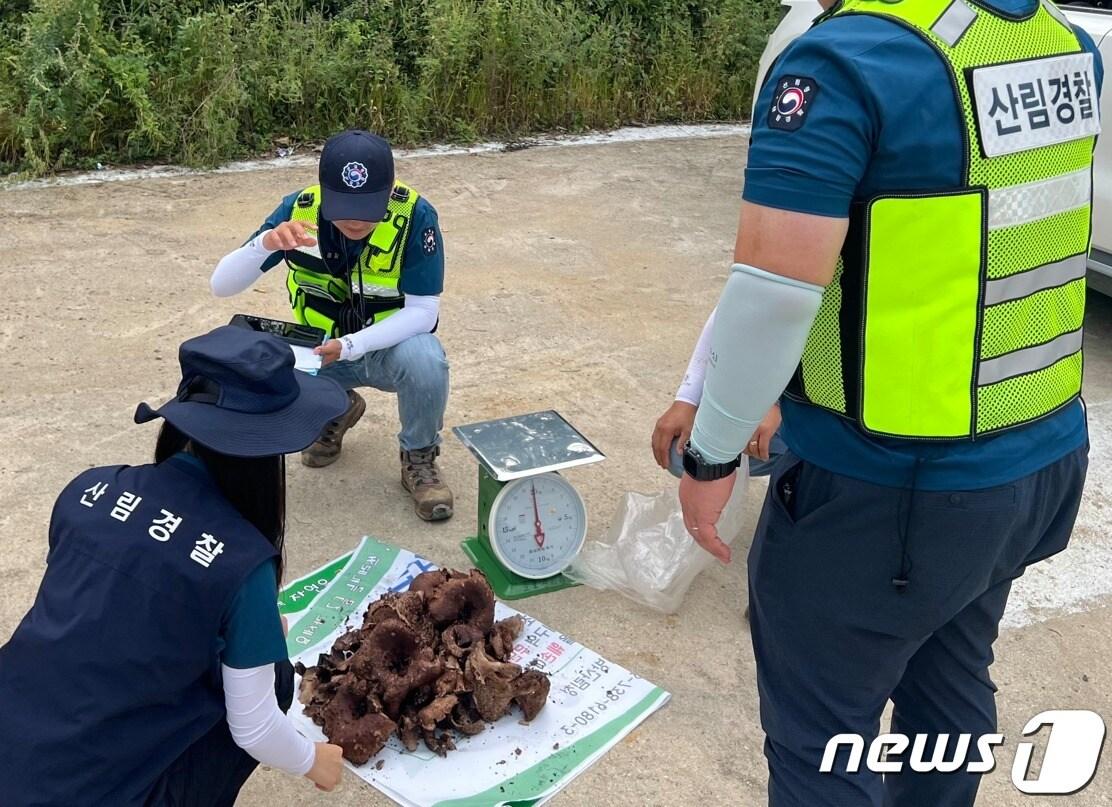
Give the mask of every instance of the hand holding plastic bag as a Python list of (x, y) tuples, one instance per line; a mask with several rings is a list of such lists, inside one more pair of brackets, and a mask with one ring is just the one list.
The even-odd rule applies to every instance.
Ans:
[[(594, 588), (617, 591), (635, 601), (662, 612), (673, 613), (679, 609), (687, 590), (696, 576), (717, 561), (691, 538), (684, 526), (677, 490), (673, 488), (651, 496), (631, 491), (623, 497), (604, 540), (588, 540), (579, 556), (565, 573), (568, 577)], [(746, 465), (742, 464), (733, 493), (717, 525), (723, 543), (732, 544), (742, 529), (744, 517), (744, 501), (748, 480)]]

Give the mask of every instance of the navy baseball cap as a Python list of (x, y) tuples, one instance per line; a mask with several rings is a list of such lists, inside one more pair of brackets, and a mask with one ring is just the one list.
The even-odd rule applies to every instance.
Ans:
[(325, 219), (330, 221), (349, 220), (376, 222), (382, 221), (386, 214), (388, 200), (394, 184), (394, 165), (391, 147), (385, 139), (364, 130), (349, 130), (332, 136), (324, 145), (319, 164), (319, 181), (322, 189), (321, 210)]

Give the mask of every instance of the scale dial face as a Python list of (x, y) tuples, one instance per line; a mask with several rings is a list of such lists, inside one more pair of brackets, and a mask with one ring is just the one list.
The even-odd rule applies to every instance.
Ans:
[(488, 524), (491, 546), (498, 560), (509, 570), (527, 579), (543, 579), (559, 573), (569, 566), (581, 549), (587, 534), (587, 515), (584, 503), (576, 489), (558, 473), (550, 472), (511, 481), (500, 490), (491, 507)]

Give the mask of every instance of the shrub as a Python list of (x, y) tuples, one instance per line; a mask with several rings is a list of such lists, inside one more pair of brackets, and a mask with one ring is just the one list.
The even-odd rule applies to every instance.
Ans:
[(41, 173), (105, 162), (166, 161), (205, 165), (268, 149), (277, 139), (314, 140), (355, 125), (378, 130), (400, 145), (440, 140), (469, 141), (486, 137), (510, 138), (542, 131), (606, 127), (635, 122), (747, 118), (757, 60), (779, 8), (776, 0), (290, 0), (11, 0), (0, 10), (0, 169)]

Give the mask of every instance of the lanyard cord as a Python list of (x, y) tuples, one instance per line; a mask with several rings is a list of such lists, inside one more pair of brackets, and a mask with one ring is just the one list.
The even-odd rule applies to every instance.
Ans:
[[(364, 291), (362, 272), (360, 261), (361, 256), (357, 256), (354, 263), (354, 269), (358, 276), (359, 298), (359, 327), (353, 330), (360, 330), (367, 325), (366, 304), (366, 297)], [(348, 238), (333, 223), (329, 221), (330, 232), (339, 236), (342, 255), (345, 263), (348, 255)], [(322, 260), (328, 273), (335, 277), (339, 277), (329, 264), (325, 250), (320, 250)], [(354, 294), (354, 289), (351, 288), (350, 279), (350, 270), (346, 270), (343, 279), (350, 293)], [(319, 225), (320, 217), (318, 212), (318, 248), (320, 244), (320, 229)], [(351, 305), (352, 313), (354, 313), (354, 305)], [(349, 322), (344, 326), (353, 324)]]
[[(361, 251), (360, 255), (355, 258), (355, 270), (358, 276), (359, 290), (360, 314), (361, 329), (367, 325), (366, 304), (366, 297), (363, 284), (363, 275), (361, 261), (363, 252)], [(346, 236), (343, 236), (345, 240), (345, 254), (346, 252)]]
[[(357, 256), (353, 267), (358, 274), (359, 300), (359, 321), (355, 323), (351, 322), (352, 316), (345, 317), (341, 308), (341, 318), (337, 320), (337, 325), (346, 328), (353, 325), (358, 325), (351, 330), (360, 330), (367, 325), (366, 300), (363, 283), (362, 270)], [(320, 217), (318, 212), (317, 227), (317, 242), (320, 259), (329, 275), (343, 281), (350, 294), (355, 294), (350, 282), (350, 271), (339, 273), (330, 265), (326, 251), (322, 249)], [(332, 222), (328, 222), (331, 232), (339, 236), (344, 259), (346, 260), (349, 240)], [(282, 259), (288, 270), (294, 270), (284, 250)], [(351, 314), (355, 315), (355, 307), (352, 303), (349, 307)]]
[[(891, 579), (891, 584), (901, 593), (905, 592), (909, 584), (909, 575), (913, 565), (909, 557), (909, 551), (910, 531), (912, 527), (916, 494), (917, 481), (921, 465), (925, 460), (921, 457), (917, 457), (912, 470), (911, 487), (908, 492), (906, 508), (903, 507), (904, 497), (901, 493), (897, 510), (898, 532), (900, 537), (901, 555), (899, 571), (897, 575)], [(900, 510), (903, 510), (903, 519), (900, 518)]]

